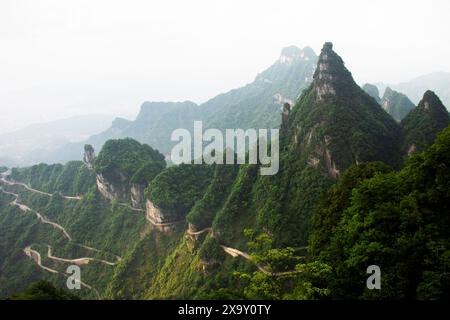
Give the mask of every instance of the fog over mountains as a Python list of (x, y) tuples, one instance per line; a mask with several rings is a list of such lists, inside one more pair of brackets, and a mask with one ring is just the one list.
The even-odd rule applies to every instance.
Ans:
[[(85, 143), (93, 145), (95, 149), (100, 149), (104, 142), (110, 139), (117, 138), (131, 137), (143, 143), (147, 143), (167, 156), (174, 144), (170, 139), (172, 131), (178, 128), (185, 128), (192, 131), (193, 120), (202, 120), (205, 128), (216, 128), (220, 129), (233, 128), (274, 128), (279, 126), (281, 119), (281, 106), (286, 102), (293, 104), (300, 94), (311, 82), (317, 60), (317, 56), (310, 47), (301, 48), (290, 46), (283, 49), (279, 57), (269, 68), (258, 74), (252, 82), (244, 86), (219, 95), (199, 105), (189, 101), (181, 102), (144, 102), (139, 113), (133, 122), (122, 118), (116, 118), (108, 129), (92, 135), (87, 139), (76, 142), (55, 144), (48, 148), (43, 147), (37, 148), (39, 152), (30, 152), (21, 155), (20, 160), (16, 165), (28, 165), (41, 162), (52, 163), (81, 159)], [(96, 129), (100, 128), (94, 123), (90, 123)]]
[(435, 72), (429, 74), (423, 75), (408, 81), (395, 84), (388, 84), (381, 82), (376, 83), (376, 84), (382, 94), (388, 86), (389, 87), (406, 95), (417, 105), (426, 90), (433, 90), (440, 98), (445, 106), (450, 110), (450, 72)]
[[(60, 163), (79, 159), (83, 152), (84, 143), (91, 144), (98, 150), (107, 139), (130, 137), (153, 146), (168, 157), (174, 143), (169, 140), (173, 129), (182, 128), (192, 130), (193, 120), (203, 120), (206, 127), (223, 129), (228, 128), (273, 128), (279, 126), (281, 107), (284, 102), (294, 103), (302, 90), (310, 84), (318, 57), (310, 47), (300, 48), (291, 46), (283, 49), (278, 60), (270, 67), (256, 76), (254, 81), (244, 86), (219, 95), (200, 105), (190, 101), (180, 102), (144, 102), (135, 120), (117, 118), (112, 121), (112, 116), (92, 115), (80, 116), (47, 123), (32, 125), (24, 129), (0, 135), (0, 164), (7, 166), (25, 166), (41, 162)], [(449, 109), (450, 103), (450, 73), (437, 72), (415, 78), (409, 81), (396, 84), (376, 83), (379, 93), (367, 84), (362, 87), (376, 99), (389, 114), (399, 121), (419, 102), (425, 91), (432, 90), (440, 97), (444, 105)]]
[(72, 142), (82, 141), (108, 127), (112, 120), (112, 116), (104, 115), (86, 115), (84, 116), (77, 116), (45, 123), (38, 123), (13, 132), (0, 134), (0, 164), (8, 166), (23, 166), (37, 163), (41, 161), (41, 155), (52, 151)]

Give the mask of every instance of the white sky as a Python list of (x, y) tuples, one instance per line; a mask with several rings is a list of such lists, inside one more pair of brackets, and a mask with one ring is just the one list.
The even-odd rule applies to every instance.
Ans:
[(252, 81), (257, 73), (265, 69), (277, 59), (282, 48), (289, 45), (310, 46), (318, 53), (324, 41), (333, 41), (335, 49), (342, 57), (358, 82), (397, 82), (435, 71), (450, 71), (450, 0), (333, 1), (233, 0), (174, 1), (102, 0), (0, 0), (0, 132), (16, 129), (33, 122), (40, 122), (79, 114), (94, 113), (106, 113), (134, 118), (143, 100), (188, 100), (202, 102), (218, 94)]

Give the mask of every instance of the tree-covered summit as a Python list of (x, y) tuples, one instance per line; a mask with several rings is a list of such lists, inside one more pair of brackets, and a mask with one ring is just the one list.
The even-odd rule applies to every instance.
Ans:
[(449, 125), (450, 121), (449, 113), (437, 95), (432, 91), (428, 90), (426, 92), (416, 108), (415, 108), (402, 120), (401, 124), (404, 138), (403, 145), (404, 152), (411, 154), (420, 151), (433, 142), (438, 133)]
[(105, 144), (95, 160), (95, 170), (97, 173), (109, 175), (110, 174), (120, 174), (125, 175), (129, 178), (133, 176), (142, 166), (148, 162), (158, 163), (163, 166), (165, 166), (164, 156), (156, 150), (146, 144), (142, 144), (131, 138), (126, 138), (124, 139), (108, 140)]

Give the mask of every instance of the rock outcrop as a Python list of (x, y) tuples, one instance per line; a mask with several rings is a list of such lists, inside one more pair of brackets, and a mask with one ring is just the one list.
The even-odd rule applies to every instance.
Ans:
[(317, 100), (321, 100), (326, 96), (336, 96), (336, 94), (344, 96), (349, 94), (343, 89), (354, 84), (354, 82), (350, 72), (344, 67), (344, 62), (333, 50), (333, 44), (330, 42), (326, 42), (323, 46), (313, 78), (314, 88), (316, 94)]
[(169, 212), (164, 211), (156, 206), (151, 200), (147, 199), (146, 202), (146, 219), (156, 228), (161, 231), (166, 233), (170, 233), (176, 226), (184, 222), (184, 219), (179, 219), (175, 213)]
[(84, 148), (84, 152), (83, 161), (88, 168), (92, 170), (93, 168), (95, 157), (95, 151), (93, 147), (91, 145), (87, 144)]
[(135, 208), (140, 209), (143, 207), (144, 203), (144, 191), (146, 186), (139, 184), (133, 183), (130, 191), (132, 206)]
[(286, 122), (289, 116), (289, 114), (291, 110), (291, 104), (287, 102), (285, 103), (284, 103), (282, 111), (282, 123)]
[(377, 102), (377, 103), (381, 104), (381, 100), (378, 88), (374, 85), (369, 83), (367, 83), (363, 85), (362, 88), (367, 94), (374, 98)]
[(393, 117), (396, 121), (400, 122), (411, 110), (415, 108), (415, 106), (411, 100), (405, 95), (399, 92), (395, 91), (388, 87), (387, 87), (381, 101), (381, 105), (384, 110)]
[(102, 195), (105, 198), (112, 201), (112, 200), (116, 200), (121, 198), (125, 195), (126, 191), (124, 187), (119, 183), (115, 184), (108, 180), (105, 176), (101, 174), (97, 174), (96, 177), (96, 181), (98, 190)]

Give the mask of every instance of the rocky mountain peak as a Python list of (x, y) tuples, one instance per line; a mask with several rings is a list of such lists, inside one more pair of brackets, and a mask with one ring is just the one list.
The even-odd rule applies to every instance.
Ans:
[(380, 103), (381, 99), (380, 100), (379, 92), (378, 88), (374, 85), (369, 83), (367, 83), (362, 86), (362, 88), (363, 90), (372, 97), (379, 103)]
[(419, 103), (418, 108), (421, 108), (425, 110), (429, 110), (438, 112), (447, 113), (447, 111), (445, 107), (439, 98), (433, 91), (429, 90), (424, 93), (424, 95), (422, 99)]
[(340, 56), (333, 51), (333, 46), (331, 42), (326, 42), (323, 46), (318, 62), (316, 70), (313, 78), (314, 88), (318, 100), (322, 100), (326, 96), (346, 95), (346, 90), (340, 90), (355, 84), (351, 74), (346, 68), (343, 61)]
[(311, 47), (306, 47), (302, 49), (301, 49), (296, 46), (289, 46), (282, 49), (279, 60), (278, 61), (283, 64), (291, 64), (295, 61), (301, 61), (299, 60), (306, 61), (313, 60), (317, 57)]
[(414, 103), (404, 94), (391, 89), (390, 87), (387, 87), (382, 98), (380, 103), (383, 109), (389, 114), (397, 121), (400, 122), (411, 110), (415, 108)]
[(84, 152), (83, 161), (89, 169), (93, 169), (93, 165), (95, 158), (95, 151), (91, 144), (86, 144), (84, 148)]

